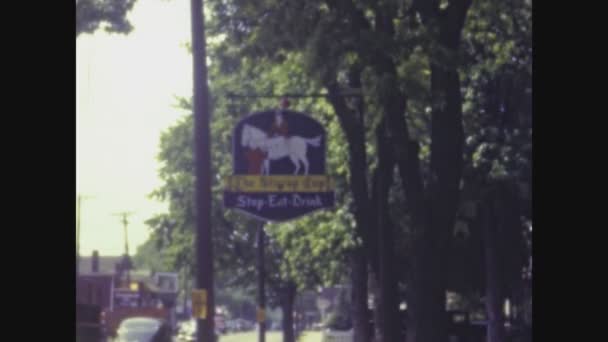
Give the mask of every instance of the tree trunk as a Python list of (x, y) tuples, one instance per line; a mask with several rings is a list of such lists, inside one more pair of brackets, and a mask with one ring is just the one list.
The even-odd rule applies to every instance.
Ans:
[(370, 326), (369, 324), (370, 320), (368, 307), (367, 268), (367, 264), (365, 255), (365, 251), (360, 247), (358, 247), (353, 250), (351, 262), (352, 262), (352, 271), (351, 275), (352, 287), (351, 295), (353, 316), (352, 317), (354, 336), (353, 342), (369, 342), (371, 335)]
[(497, 216), (494, 210), (501, 210), (494, 206), (490, 198), (490, 202), (482, 206), (482, 226), (484, 242), (486, 277), (486, 299), (485, 304), (488, 317), (487, 338), (487, 342), (505, 342), (505, 335), (503, 310), (504, 296), (500, 274), (501, 264), (499, 250), (499, 239), (497, 229), (497, 225), (501, 223), (496, 220)]
[(289, 282), (283, 289), (281, 304), (282, 313), (283, 315), (282, 322), (283, 338), (283, 342), (295, 342), (294, 326), (294, 322), (293, 318), (294, 314), (294, 304), (295, 300), (296, 290), (295, 284)]
[(415, 268), (412, 282), (414, 301), (413, 314), (416, 318), (412, 327), (416, 342), (447, 342), (446, 288), (447, 284), (446, 251), (449, 247), (454, 225), (459, 198), (459, 186), (462, 173), (462, 163), (463, 133), (460, 89), (458, 75), (455, 70), (446, 70), (442, 67), (432, 66), (432, 85), (434, 96), (434, 109), (432, 115), (431, 172), (427, 193), (429, 201), (422, 205), (425, 211), (417, 215), (424, 219), (421, 223), (422, 231), (416, 234)]
[[(392, 266), (393, 259), (392, 246), (385, 246), (381, 251), (380, 291), (381, 313), (381, 320), (380, 325), (383, 335), (383, 339), (377, 341), (385, 342), (396, 341), (401, 341), (399, 313), (399, 300), (397, 292), (397, 278)], [(389, 226), (381, 229), (389, 230), (393, 228)]]
[(419, 242), (420, 246), (417, 247), (417, 255), (414, 265), (414, 275), (411, 282), (412, 292), (410, 296), (411, 318), (408, 327), (408, 342), (443, 342), (447, 341), (446, 298), (444, 277), (441, 273), (441, 257), (438, 250), (433, 248), (429, 242), (429, 238), (424, 238)]
[[(425, 194), (420, 194), (421, 185), (417, 163), (416, 149), (411, 148), (400, 155), (399, 162), (400, 173), (404, 181), (405, 194), (412, 207), (412, 221), (415, 229), (414, 268), (411, 281), (412, 289), (411, 297), (413, 319), (408, 336), (409, 341), (424, 342), (447, 342), (446, 290), (447, 278), (445, 252), (449, 246), (457, 209), (463, 162), (462, 156), (464, 135), (462, 121), (462, 102), (457, 65), (451, 65), (452, 58), (438, 54), (446, 51), (450, 54), (455, 54), (459, 48), (460, 36), (471, 0), (454, 0), (444, 9), (439, 9), (439, 1), (415, 1), (414, 5), (421, 16), (431, 35), (441, 48), (431, 52), (431, 86), (432, 102), (431, 159), (429, 183)], [(391, 117), (394, 124), (389, 122), (389, 127), (395, 131), (406, 128), (404, 120), (395, 113)], [(395, 142), (405, 146), (409, 143), (404, 133), (400, 133), (401, 139)]]
[(371, 340), (375, 342), (383, 340), (382, 325), (382, 315), (381, 313), (383, 304), (380, 299), (380, 295), (379, 282), (377, 275), (370, 273), (369, 278), (369, 292), (373, 293), (374, 303), (373, 311), (370, 312), (371, 317), (373, 322), (372, 331), (371, 329), (372, 336)]
[[(350, 109), (341, 95), (338, 83), (336, 81), (326, 84), (329, 94), (328, 98), (334, 109), (346, 138), (349, 152), (349, 165), (350, 173), (349, 186), (353, 196), (353, 204), (351, 208), (356, 224), (355, 237), (361, 240), (361, 245), (356, 247), (353, 252), (352, 283), (354, 342), (365, 342), (370, 341), (371, 333), (369, 325), (367, 277), (367, 266), (368, 260), (374, 270), (377, 266), (377, 254), (376, 245), (370, 241), (373, 237), (370, 233), (370, 216), (369, 212), (370, 204), (367, 176), (368, 167), (366, 158), (365, 137), (365, 130), (363, 116), (363, 105), (361, 101), (355, 110)], [(350, 85), (356, 88), (360, 87), (359, 70), (352, 70), (350, 77)]]
[(379, 264), (378, 281), (379, 297), (377, 329), (379, 335), (376, 342), (388, 342), (401, 340), (399, 318), (399, 300), (397, 290), (397, 278), (393, 269), (394, 255), (393, 230), (388, 203), (389, 192), (393, 179), (394, 162), (390, 143), (386, 137), (386, 121), (383, 120), (376, 131), (376, 136), (378, 144), (378, 156), (379, 160), (377, 169), (375, 173), (374, 185), (376, 197), (372, 202), (377, 205), (376, 214)]

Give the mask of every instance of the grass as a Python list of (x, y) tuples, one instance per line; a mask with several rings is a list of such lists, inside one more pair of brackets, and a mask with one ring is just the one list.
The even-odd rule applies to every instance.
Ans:
[(299, 342), (321, 342), (321, 332), (317, 331), (307, 331), (303, 333), (298, 341)]
[[(232, 334), (224, 335), (220, 337), (219, 342), (257, 342), (257, 332), (253, 331), (254, 332), (249, 332)], [(299, 342), (321, 342), (321, 333), (312, 331), (310, 332), (304, 332), (298, 341)], [(282, 332), (266, 332), (266, 342), (282, 342)]]
[[(251, 332), (239, 333), (224, 335), (220, 337), (219, 342), (257, 342), (258, 337), (256, 330)], [(282, 334), (279, 332), (266, 332), (266, 342), (282, 342)]]

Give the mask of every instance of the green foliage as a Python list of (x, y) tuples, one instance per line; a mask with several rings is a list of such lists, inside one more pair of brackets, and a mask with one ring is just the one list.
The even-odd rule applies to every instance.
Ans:
[(137, 0), (76, 0), (76, 30), (77, 36), (83, 33), (92, 33), (102, 26), (106, 32), (128, 34), (133, 28), (127, 19), (127, 13), (130, 11)]
[(156, 246), (156, 241), (153, 239), (149, 239), (143, 244), (138, 247), (136, 254), (133, 258), (135, 269), (145, 269), (150, 270), (151, 273), (167, 271), (168, 269), (165, 263)]
[(249, 293), (250, 291), (237, 287), (219, 287), (215, 294), (216, 302), (218, 306), (220, 305), (225, 307), (228, 311), (228, 318), (232, 319), (236, 318), (240, 318), (252, 321), (256, 321), (256, 312), (257, 304), (254, 296)]
[(293, 280), (303, 288), (313, 288), (318, 285), (329, 286), (339, 283), (346, 275), (346, 252), (355, 245), (352, 239), (352, 220), (345, 208), (340, 208), (335, 212), (320, 212), (300, 219), (296, 221), (281, 224), (269, 225), (268, 230), (282, 248), (284, 261), (281, 266), (282, 274)]
[[(520, 212), (526, 222), (531, 220), (532, 113), (531, 108), (531, 1), (474, 1), (464, 26), (458, 51), (444, 51), (436, 41), (436, 31), (423, 24), (411, 1), (348, 1), (208, 0), (211, 17), (208, 23), (212, 120), (213, 216), (214, 244), (218, 277), (228, 285), (242, 285), (246, 293), (255, 278), (255, 221), (222, 207), (222, 178), (231, 174), (232, 128), (238, 119), (250, 112), (276, 107), (278, 99), (234, 98), (230, 94), (322, 93), (327, 82), (336, 80), (343, 89), (349, 84), (349, 73), (355, 66), (361, 69), (361, 102), (368, 168), (366, 172), (369, 181), (378, 162), (375, 129), (385, 114), (383, 104), (396, 87), (407, 96), (406, 115), (410, 138), (418, 142), (421, 175), (425, 187), (430, 181), (432, 109), (439, 106), (431, 90), (431, 64), (444, 68), (457, 68), (460, 74), (465, 142), (463, 183), (458, 225), (467, 233), (454, 235), (449, 250), (450, 286), (463, 292), (476, 293), (481, 291), (483, 258), (479, 230), (465, 214), (471, 203), (477, 203), (500, 182), (506, 183), (521, 204)], [(287, 223), (267, 225), (268, 243), (266, 259), (271, 292), (295, 281), (300, 289), (340, 283), (348, 276), (347, 258), (351, 249), (359, 242), (354, 236), (353, 199), (349, 189), (349, 148), (341, 125), (327, 100), (319, 98), (292, 98), (292, 109), (309, 113), (324, 124), (328, 134), (327, 171), (336, 181), (336, 208), (332, 211), (320, 212)], [(164, 184), (153, 192), (153, 196), (168, 203), (169, 210), (148, 220), (165, 263), (178, 269), (186, 268), (193, 275), (194, 256), (192, 116), (188, 115), (165, 132), (161, 139), (159, 158), (162, 164), (159, 173)], [(404, 287), (413, 249), (410, 213), (411, 204), (403, 195), (403, 182), (396, 172), (389, 194), (390, 215), (395, 227), (395, 245), (398, 277)], [(517, 237), (526, 231), (514, 223), (505, 253), (519, 254), (523, 247)], [(387, 61), (394, 63), (396, 75), (382, 70)], [(181, 108), (191, 110), (190, 99), (179, 99)], [(349, 99), (352, 108), (356, 100)]]
[[(532, 252), (526, 246), (526, 240), (531, 243), (526, 223), (531, 217), (532, 118), (531, 94), (532, 73), (531, 6), (530, 1), (517, 1), (508, 2), (490, 1), (473, 3), (463, 34), (463, 48), (466, 60), (461, 69), (461, 77), (463, 81), (463, 113), (465, 133), (465, 163), (460, 218), (467, 222), (468, 234), (455, 240), (453, 244), (452, 271), (461, 289), (466, 288), (468, 292), (483, 291), (484, 268), (480, 226), (468, 219), (477, 215), (467, 214), (468, 209), (493, 198), (499, 198), (504, 201), (503, 209), (512, 206), (503, 231), (499, 235), (501, 250), (500, 254), (502, 283), (513, 294), (518, 291), (513, 288), (521, 285), (521, 274)], [(517, 205), (508, 205), (509, 201)]]

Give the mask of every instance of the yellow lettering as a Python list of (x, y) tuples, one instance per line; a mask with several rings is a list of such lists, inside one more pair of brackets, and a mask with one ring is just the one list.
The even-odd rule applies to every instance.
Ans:
[(313, 192), (325, 192), (332, 191), (334, 186), (333, 182), (328, 176), (324, 175), (295, 176), (287, 175), (265, 176), (255, 175), (235, 175), (224, 178), (225, 191), (248, 193), (246, 192), (275, 192), (279, 193), (296, 192), (308, 193)]

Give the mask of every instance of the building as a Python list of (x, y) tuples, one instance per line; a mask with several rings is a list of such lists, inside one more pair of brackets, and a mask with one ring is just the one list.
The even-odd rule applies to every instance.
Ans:
[(113, 307), (113, 302), (116, 279), (113, 270), (114, 267), (112, 263), (119, 259), (118, 257), (100, 258), (95, 251), (92, 257), (81, 258), (81, 260), (76, 285), (76, 300), (77, 304), (83, 304), (100, 306), (101, 310), (111, 310)]
[(153, 274), (146, 270), (134, 270), (129, 256), (101, 256), (95, 251), (91, 257), (81, 257), (78, 270), (76, 294), (77, 305), (98, 308), (101, 313), (100, 319), (110, 335), (115, 331), (119, 323), (125, 318), (133, 316), (145, 316), (163, 318), (175, 325), (175, 318), (174, 309), (178, 291), (177, 273), (163, 273)]

